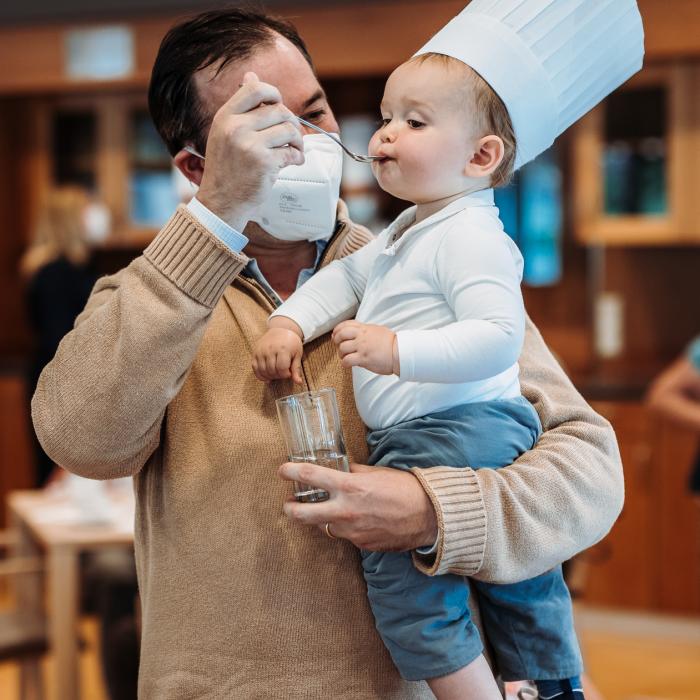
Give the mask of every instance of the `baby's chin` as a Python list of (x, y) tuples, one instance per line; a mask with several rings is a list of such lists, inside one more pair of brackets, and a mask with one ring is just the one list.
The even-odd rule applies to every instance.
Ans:
[(401, 181), (397, 182), (393, 178), (383, 177), (381, 172), (377, 173), (373, 168), (373, 173), (378, 184), (381, 189), (392, 196), (405, 201), (414, 202), (411, 194)]

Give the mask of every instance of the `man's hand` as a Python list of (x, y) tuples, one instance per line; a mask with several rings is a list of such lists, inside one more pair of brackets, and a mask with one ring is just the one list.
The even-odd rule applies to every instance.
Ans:
[(366, 324), (353, 320), (349, 320), (340, 323), (335, 328), (332, 335), (332, 340), (338, 347), (338, 351), (344, 367), (360, 366), (381, 375), (399, 374), (399, 359), (395, 333), (386, 327), (370, 324)]
[(255, 375), (261, 381), (270, 381), (276, 379), (287, 379), (291, 377), (296, 384), (302, 384), (301, 363), (303, 348), (303, 332), (299, 325), (290, 318), (282, 316), (275, 316), (268, 320), (268, 330), (257, 343), (253, 355), (252, 367)]
[(244, 77), (242, 86), (217, 112), (213, 119), (207, 142), (205, 166), (197, 198), (205, 206), (234, 228), (242, 231), (256, 207), (266, 199), (281, 168), (293, 164), (299, 165), (304, 162), (302, 134), (295, 116), (282, 102), (281, 96), (276, 87), (259, 81), (255, 73), (247, 72)]
[(432, 503), (418, 480), (411, 473), (391, 468), (351, 464), (351, 474), (308, 463), (284, 463), (278, 472), (283, 479), (293, 480), (326, 490), (330, 496), (329, 500), (318, 503), (301, 503), (292, 498), (284, 504), (284, 513), (291, 519), (307, 525), (315, 525), (322, 529), (329, 522), (333, 536), (347, 539), (360, 548), (375, 551), (403, 551), (434, 544), (438, 532), (436, 515)]

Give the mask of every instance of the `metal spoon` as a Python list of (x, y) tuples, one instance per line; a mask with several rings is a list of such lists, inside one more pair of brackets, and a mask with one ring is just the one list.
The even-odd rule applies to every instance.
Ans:
[[(300, 117), (295, 117), (299, 122), (308, 127), (327, 136), (339, 145), (348, 156), (357, 161), (363, 163), (370, 163), (376, 160), (382, 160), (381, 156), (360, 155), (352, 152), (335, 136), (314, 124), (307, 121)], [(191, 146), (188, 145), (183, 147), (184, 150), (198, 157), (203, 160), (206, 158), (202, 155)]]
[(360, 155), (354, 153), (347, 148), (337, 137), (314, 124), (307, 121), (297, 116), (298, 121), (309, 128), (326, 135), (338, 144), (345, 152), (348, 156), (357, 161), (363, 163), (370, 163), (383, 158), (380, 156)]

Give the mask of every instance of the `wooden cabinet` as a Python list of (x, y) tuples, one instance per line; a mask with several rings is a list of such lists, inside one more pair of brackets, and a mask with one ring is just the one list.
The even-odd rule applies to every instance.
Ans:
[(624, 509), (608, 537), (580, 556), (587, 567), (586, 581), (582, 587), (584, 601), (609, 606), (696, 614), (700, 612), (700, 502), (687, 491), (689, 469), (699, 446), (698, 436), (652, 416), (641, 403), (599, 402), (593, 407), (610, 420), (616, 430), (624, 467), (626, 493)]
[(41, 193), (55, 184), (81, 184), (109, 207), (112, 217), (112, 234), (107, 246), (140, 248), (146, 245), (175, 209), (178, 200), (169, 153), (152, 125), (143, 93), (139, 92), (48, 97), (30, 101), (29, 109), (31, 126), (24, 147), (27, 153), (33, 153), (40, 166), (35, 168), (28, 187), (35, 192), (34, 202), (40, 201)]
[(586, 244), (611, 245), (677, 245), (700, 244), (700, 223), (697, 194), (700, 189), (700, 174), (697, 165), (700, 155), (700, 62), (678, 62), (647, 67), (580, 121), (574, 128), (573, 148), (574, 202), (574, 224), (577, 237)]

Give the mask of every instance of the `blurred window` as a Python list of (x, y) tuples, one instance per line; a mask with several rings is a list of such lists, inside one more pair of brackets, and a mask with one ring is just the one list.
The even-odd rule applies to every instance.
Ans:
[(604, 153), (603, 157), (605, 213), (609, 215), (641, 214), (646, 215), (664, 215), (667, 211), (666, 148), (666, 120), (667, 94), (665, 88), (656, 86), (625, 90), (614, 93), (606, 100), (604, 135)]
[(55, 114), (52, 124), (53, 180), (56, 185), (80, 185), (91, 191), (95, 189), (96, 181), (96, 139), (97, 125), (95, 112), (89, 111), (83, 112), (59, 112)]
[(132, 113), (131, 122), (130, 167), (129, 185), (130, 217), (133, 225), (160, 228), (169, 219), (179, 202), (172, 171), (172, 164), (169, 152), (157, 132), (147, 111), (142, 110)]

